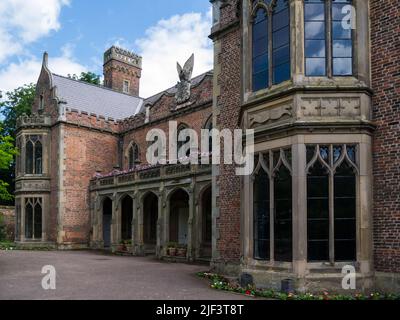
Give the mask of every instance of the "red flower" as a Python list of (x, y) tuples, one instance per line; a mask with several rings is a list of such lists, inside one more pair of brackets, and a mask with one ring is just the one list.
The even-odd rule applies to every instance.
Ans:
[(247, 295), (251, 295), (251, 291), (249, 290), (247, 290), (245, 294)]

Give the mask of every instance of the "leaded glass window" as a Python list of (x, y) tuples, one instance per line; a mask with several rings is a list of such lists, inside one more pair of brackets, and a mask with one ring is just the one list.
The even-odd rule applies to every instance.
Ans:
[(261, 90), (290, 79), (291, 74), (290, 67), (290, 17), (288, 0), (275, 0), (267, 1), (258, 0), (253, 3), (252, 34), (252, 87), (253, 91)]
[(292, 249), (293, 245), (292, 238), (292, 185), (291, 162), (291, 148), (270, 151), (265, 154), (260, 154), (256, 159), (256, 169), (253, 178), (253, 203), (254, 227), (253, 231), (254, 235), (254, 255), (255, 259), (271, 261), (292, 262)]
[(42, 238), (43, 221), (42, 216), (43, 212), (42, 211), (42, 198), (29, 198), (25, 200), (25, 238), (31, 240), (41, 240)]
[(139, 148), (137, 144), (135, 143), (133, 143), (129, 148), (128, 157), (128, 161), (129, 169), (134, 169), (135, 166), (139, 163), (140, 163), (139, 154)]
[[(353, 75), (353, 33), (352, 28), (354, 16), (354, 9), (352, 5), (352, 0), (304, 0), (305, 57), (306, 76), (349, 76)], [(351, 23), (346, 23), (348, 19)]]
[(308, 261), (328, 261), (332, 263), (336, 261), (356, 261), (356, 196), (357, 170), (357, 146), (353, 145), (307, 146), (307, 211)]
[(41, 175), (43, 172), (43, 149), (41, 140), (41, 136), (33, 135), (26, 137), (25, 152), (25, 174), (32, 174)]

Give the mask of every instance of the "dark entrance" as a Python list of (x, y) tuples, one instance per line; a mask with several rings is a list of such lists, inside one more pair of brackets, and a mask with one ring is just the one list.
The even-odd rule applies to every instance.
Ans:
[(154, 251), (157, 241), (157, 232), (158, 210), (158, 197), (154, 193), (150, 193), (145, 196), (143, 203), (143, 213), (144, 223), (143, 227), (144, 237), (144, 242), (146, 251)]
[(103, 203), (103, 236), (104, 248), (109, 248), (111, 245), (111, 231), (112, 211), (112, 200), (108, 198), (106, 198)]
[(212, 230), (212, 190), (210, 185), (203, 193), (201, 201), (202, 215), (202, 231), (201, 252), (201, 257), (211, 257)]
[(188, 229), (189, 207), (189, 197), (187, 193), (183, 190), (179, 189), (171, 196), (170, 201), (170, 209), (169, 234), (169, 238), (170, 242), (174, 242), (180, 245), (187, 245), (188, 241)]
[(132, 231), (133, 209), (133, 199), (129, 196), (125, 196), (122, 201), (121, 206), (122, 210), (121, 219), (121, 240), (125, 241), (132, 240)]

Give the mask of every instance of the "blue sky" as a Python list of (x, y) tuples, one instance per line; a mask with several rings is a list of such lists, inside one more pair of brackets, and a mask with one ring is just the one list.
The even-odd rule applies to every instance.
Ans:
[(154, 0), (150, 1), (130, 0), (28, 0), (1, 0), (0, 7), (0, 88), (3, 92), (27, 83), (36, 81), (40, 67), (41, 57), (44, 51), (48, 51), (50, 56), (50, 68), (53, 72), (65, 75), (85, 71), (91, 71), (102, 75), (102, 58), (104, 50), (115, 43), (143, 56), (143, 77), (141, 83), (141, 95), (145, 97), (158, 92), (176, 83), (177, 77), (175, 61), (184, 63), (191, 53), (195, 52), (195, 75), (212, 69), (212, 43), (207, 37), (211, 27), (210, 4), (207, 0)]

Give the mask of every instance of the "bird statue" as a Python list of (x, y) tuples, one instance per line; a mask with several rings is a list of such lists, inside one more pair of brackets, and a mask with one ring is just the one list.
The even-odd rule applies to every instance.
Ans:
[(194, 63), (194, 54), (192, 54), (190, 58), (185, 63), (183, 69), (181, 66), (178, 61), (177, 65), (177, 69), (180, 81), (177, 85), (177, 91), (175, 97), (178, 105), (184, 103), (190, 99), (191, 89), (191, 80), (193, 71)]

